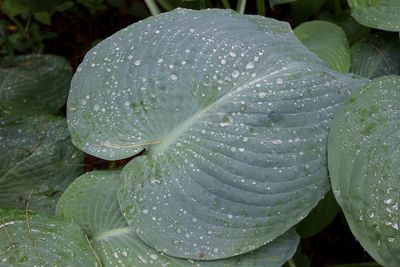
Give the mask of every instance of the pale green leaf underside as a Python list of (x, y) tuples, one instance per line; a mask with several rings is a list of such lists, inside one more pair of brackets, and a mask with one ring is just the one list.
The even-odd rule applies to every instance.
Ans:
[(337, 200), (342, 208), (351, 229), (353, 233), (367, 251), (376, 261), (385, 266), (394, 267), (400, 265), (400, 211), (399, 207), (400, 199), (400, 151), (400, 76), (388, 76), (386, 77), (378, 78), (361, 87), (360, 91), (346, 101), (345, 105), (337, 114), (332, 122), (328, 148), (329, 154), (329, 167), (333, 189)]
[(49, 55), (23, 55), (25, 56), (7, 57), (0, 60), (0, 116), (11, 115), (29, 116), (37, 114), (55, 114), (65, 103), (72, 74), (71, 68), (67, 61), (61, 57)]
[(26, 216), (24, 210), (0, 209), (0, 267), (21, 267), (44, 266), (60, 266), (93, 267), (98, 266), (95, 255), (89, 245), (81, 228), (77, 224), (60, 220), (55, 218), (30, 213)]
[(329, 189), (326, 164), (326, 144), (329, 121), (335, 111), (358, 83), (323, 66), (322, 61), (302, 45), (292, 33), (288, 24), (257, 16), (247, 16), (228, 11), (218, 10), (193, 11), (178, 9), (130, 26), (102, 42), (88, 53), (73, 79), (68, 104), (69, 127), (76, 145), (88, 153), (107, 159), (127, 158), (145, 147), (149, 150), (124, 168), (119, 199), (124, 215), (143, 240), (157, 250), (178, 257), (214, 259), (233, 256), (250, 251), (281, 235), (302, 219)]
[(396, 0), (346, 0), (351, 8), (352, 15), (359, 23), (368, 27), (389, 31), (400, 31), (400, 1)]
[(352, 63), (351, 72), (369, 78), (374, 78), (387, 75), (400, 75), (400, 39), (394, 34), (379, 32), (370, 35), (354, 44), (351, 49)]
[(83, 153), (74, 147), (72, 143), (68, 132), (66, 119), (48, 116), (37, 116), (21, 119), (9, 118), (0, 120), (0, 208), (25, 208), (25, 202), (29, 199), (28, 205), (30, 209), (42, 212), (54, 214), (56, 204), (64, 189), (78, 176), (82, 173), (83, 157)]
[(338, 26), (331, 22), (315, 20), (303, 23), (298, 26), (294, 29), (294, 33), (302, 43), (323, 60), (334, 70), (345, 73), (349, 71), (350, 67), (350, 49), (345, 32)]
[(295, 252), (299, 239), (295, 231), (291, 230), (272, 242), (250, 253), (225, 260), (207, 261), (191, 261), (184, 259), (174, 258), (158, 252), (148, 246), (135, 234), (133, 229), (127, 225), (118, 205), (117, 194), (119, 182), (119, 172), (101, 171), (85, 174), (72, 183), (60, 199), (57, 210), (58, 215), (72, 220), (81, 225), (90, 236), (92, 244), (97, 253), (102, 259), (105, 267), (110, 266), (169, 266), (173, 267), (186, 266), (213, 267), (243, 266), (247, 267), (254, 266), (267, 267), (282, 266)]

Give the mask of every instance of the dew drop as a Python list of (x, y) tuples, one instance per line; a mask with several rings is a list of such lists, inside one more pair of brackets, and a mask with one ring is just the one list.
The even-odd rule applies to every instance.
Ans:
[(171, 76), (170, 74), (170, 79), (176, 81), (177, 80), (177, 76), (173, 74)]
[(267, 94), (264, 92), (260, 92), (259, 94), (258, 92), (258, 97), (261, 99), (265, 98)]
[(141, 61), (140, 60), (136, 60), (134, 63), (135, 66), (139, 66), (141, 63)]
[(253, 69), (254, 68), (254, 64), (251, 62), (250, 62), (246, 64), (245, 68), (248, 69)]
[(237, 78), (239, 75), (240, 74), (239, 71), (235, 70), (234, 70), (231, 75), (233, 79), (234, 78)]

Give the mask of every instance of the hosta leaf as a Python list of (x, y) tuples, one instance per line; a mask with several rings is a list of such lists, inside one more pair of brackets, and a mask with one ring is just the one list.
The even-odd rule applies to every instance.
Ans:
[(229, 259), (212, 261), (189, 261), (185, 259), (174, 258), (158, 252), (148, 246), (137, 236), (132, 228), (128, 226), (118, 206), (117, 193), (119, 182), (119, 172), (99, 171), (83, 175), (72, 183), (60, 199), (57, 210), (58, 215), (71, 219), (80, 224), (91, 237), (91, 241), (96, 252), (103, 260), (105, 266), (141, 266), (145, 265), (158, 266), (196, 266), (201, 267), (256, 266), (265, 267), (282, 266), (295, 252), (299, 239), (294, 230), (290, 230), (282, 236), (257, 250), (241, 256), (237, 256)]
[(84, 267), (99, 266), (96, 256), (90, 247), (81, 228), (77, 224), (42, 215), (26, 213), (22, 210), (5, 209), (0, 209), (0, 255), (1, 259), (0, 266), (7, 267), (58, 266), (80, 266)]
[(308, 47), (313, 52), (327, 63), (334, 70), (342, 72), (348, 72), (350, 68), (350, 49), (345, 32), (338, 26), (333, 23), (325, 21), (320, 21), (316, 20), (303, 23), (294, 29), (294, 33), (304, 45)]
[(39, 116), (37, 117), (30, 117), (23, 119), (0, 119), (0, 160), (0, 208), (24, 208), (25, 202), (29, 199), (29, 208), (38, 211), (50, 213), (54, 213), (54, 209), (58, 199), (61, 195), (63, 190), (68, 186), (70, 182), (82, 173), (83, 153), (73, 146), (70, 139), (65, 119), (47, 116)]
[(58, 56), (46, 55), (28, 55), (26, 56), (7, 57), (0, 60), (0, 116), (9, 115), (26, 115), (30, 116), (36, 114), (54, 114), (63, 106), (67, 97), (69, 85), (72, 75), (71, 67), (66, 60)]
[(352, 16), (361, 24), (373, 28), (389, 31), (400, 31), (400, 1), (396, 0), (346, 0), (351, 8)]
[(75, 144), (88, 153), (107, 159), (116, 159), (128, 157), (147, 147), (145, 155), (130, 162), (123, 171), (119, 199), (124, 215), (140, 237), (149, 245), (172, 256), (211, 260), (241, 254), (259, 247), (281, 235), (303, 218), (329, 189), (326, 164), (326, 142), (329, 119), (358, 81), (354, 81), (323, 66), (321, 61), (295, 38), (288, 24), (263, 17), (240, 15), (231, 11), (215, 10), (193, 11), (178, 9), (130, 26), (102, 42), (88, 53), (72, 82), (67, 111), (69, 125)]
[(362, 245), (375, 260), (384, 266), (393, 267), (400, 265), (400, 211), (399, 207), (400, 199), (400, 153), (399, 149), (400, 143), (400, 76), (388, 76), (386, 77), (378, 78), (363, 86), (360, 91), (348, 99), (344, 107), (337, 114), (332, 122), (329, 143), (329, 168), (335, 196), (343, 210), (352, 232)]
[(400, 40), (396, 35), (387, 33), (379, 32), (381, 33), (375, 33), (370, 35), (356, 43), (351, 49), (352, 63), (351, 71), (359, 75), (369, 78), (373, 78), (393, 74), (400, 75)]

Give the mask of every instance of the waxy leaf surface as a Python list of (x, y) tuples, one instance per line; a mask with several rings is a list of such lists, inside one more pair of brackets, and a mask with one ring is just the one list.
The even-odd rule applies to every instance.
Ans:
[(97, 171), (85, 174), (72, 183), (60, 199), (57, 210), (58, 215), (72, 220), (81, 225), (90, 236), (92, 244), (97, 253), (102, 259), (105, 267), (110, 266), (138, 266), (203, 267), (229, 267), (240, 266), (249, 267), (253, 266), (268, 267), (282, 266), (295, 253), (299, 238), (293, 229), (289, 231), (270, 243), (252, 252), (232, 258), (212, 261), (195, 261), (171, 257), (159, 252), (148, 246), (136, 235), (134, 229), (127, 224), (119, 208), (117, 197), (117, 192), (119, 185), (119, 171)]
[(118, 198), (124, 216), (140, 238), (156, 250), (172, 256), (209, 260), (230, 257), (251, 251), (280, 236), (307, 215), (329, 189), (326, 161), (326, 145), (329, 122), (335, 111), (346, 97), (358, 86), (359, 81), (332, 71), (296, 39), (287, 23), (256, 16), (240, 15), (231, 11), (215, 10), (194, 11), (178, 9), (132, 25), (101, 42), (88, 53), (73, 79), (67, 107), (69, 126), (74, 143), (86, 152), (105, 159), (119, 159), (131, 156), (146, 147), (146, 154), (130, 162), (123, 170)]
[(333, 191), (338, 202), (342, 208), (352, 232), (369, 254), (379, 263), (384, 266), (395, 267), (400, 265), (400, 208), (400, 116), (400, 76), (388, 76), (378, 78), (362, 86), (361, 90), (348, 99), (343, 107), (337, 114), (332, 122), (328, 148), (329, 169), (331, 177)]
[(56, 204), (64, 189), (77, 177), (82, 173), (83, 157), (83, 153), (73, 146), (70, 138), (65, 119), (51, 116), (38, 116), (19, 119), (11, 117), (4, 119), (0, 118), (0, 208), (24, 208), (27, 201), (29, 209), (45, 213), (54, 214)]

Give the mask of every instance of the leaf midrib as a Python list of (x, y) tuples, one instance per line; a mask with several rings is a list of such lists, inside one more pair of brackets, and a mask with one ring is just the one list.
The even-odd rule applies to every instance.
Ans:
[(291, 68), (299, 66), (304, 68), (304, 63), (294, 62), (290, 64), (281, 68), (281, 69), (268, 73), (257, 78), (252, 79), (237, 87), (223, 95), (208, 106), (196, 112), (181, 123), (176, 127), (164, 138), (160, 140), (160, 144), (150, 146), (146, 154), (149, 155), (160, 154), (163, 152), (172, 144), (200, 118), (205, 114), (211, 109), (217, 106), (221, 103), (225, 101), (230, 97), (245, 89), (249, 88), (250, 86), (263, 81), (263, 80), (277, 76), (283, 72), (287, 71)]

